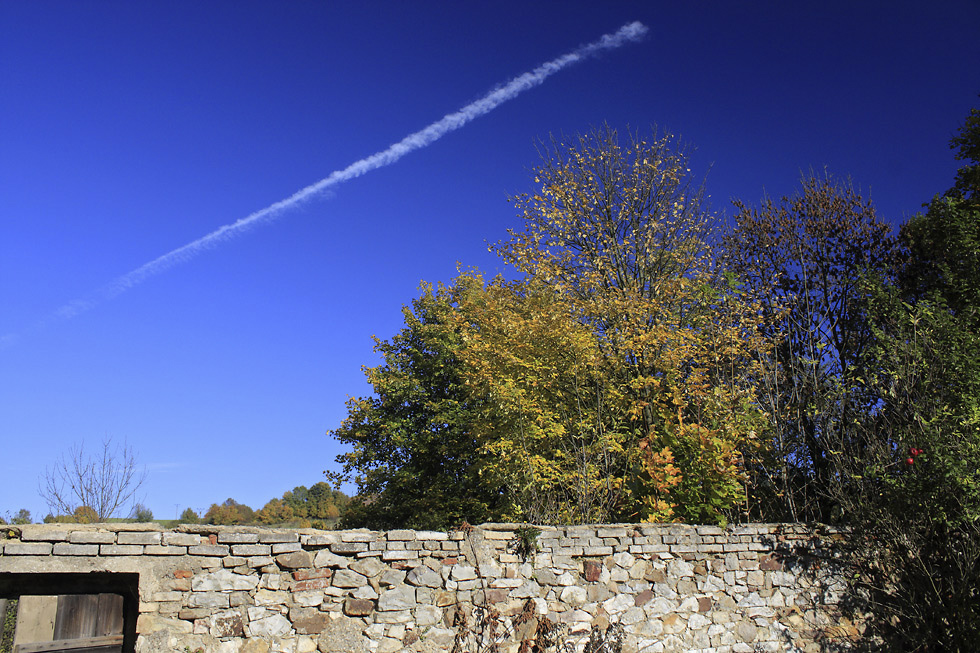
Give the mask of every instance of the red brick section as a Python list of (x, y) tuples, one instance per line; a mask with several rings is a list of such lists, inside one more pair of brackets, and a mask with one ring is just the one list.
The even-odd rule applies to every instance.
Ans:
[(174, 571), (175, 578), (182, 579), (188, 579), (193, 576), (193, 572), (189, 570), (178, 569)]
[(215, 534), (209, 534), (208, 536), (210, 544), (212, 545), (216, 545), (217, 543), (217, 535)]
[(302, 581), (319, 578), (330, 578), (332, 575), (332, 569), (306, 569), (304, 570), (296, 571), (292, 573), (293, 579), (297, 581)]
[(602, 565), (600, 562), (592, 561), (584, 561), (584, 577), (587, 582), (595, 582), (599, 581), (602, 569)]
[(317, 578), (309, 580), (294, 582), (292, 589), (294, 592), (318, 589), (324, 589), (330, 587), (330, 577), (324, 577), (322, 578)]
[(766, 555), (759, 558), (759, 569), (763, 571), (783, 571), (783, 564), (774, 555)]

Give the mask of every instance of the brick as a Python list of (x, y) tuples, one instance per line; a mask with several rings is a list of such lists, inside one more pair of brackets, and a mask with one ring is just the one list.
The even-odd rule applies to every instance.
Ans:
[(308, 580), (318, 578), (330, 578), (333, 573), (331, 569), (308, 569), (304, 570), (296, 571), (292, 573), (293, 579), (299, 581)]
[(323, 589), (331, 586), (331, 581), (329, 577), (324, 577), (307, 580), (294, 582), (292, 586), (292, 591), (297, 592), (319, 589)]
[(193, 572), (191, 570), (179, 569), (174, 571), (174, 577), (178, 579), (188, 579), (193, 576)]

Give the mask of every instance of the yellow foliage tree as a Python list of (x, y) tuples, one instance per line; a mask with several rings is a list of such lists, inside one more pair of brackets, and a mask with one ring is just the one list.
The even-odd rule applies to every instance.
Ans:
[(615, 397), (628, 419), (628, 429), (617, 437), (623, 452), (618, 483), (623, 490), (617, 517), (625, 519), (707, 521), (723, 522), (734, 507), (745, 499), (745, 457), (758, 454), (763, 421), (755, 400), (753, 353), (768, 346), (758, 334), (759, 308), (740, 293), (736, 280), (714, 266), (715, 219), (705, 205), (703, 187), (691, 180), (687, 156), (670, 135), (647, 141), (632, 137), (622, 146), (615, 130), (606, 127), (569, 143), (556, 142), (535, 174), (538, 192), (516, 198), (526, 224), (494, 249), (527, 277), (529, 283), (544, 286), (566, 306), (565, 312), (590, 330), (600, 354), (595, 364), (609, 397)]

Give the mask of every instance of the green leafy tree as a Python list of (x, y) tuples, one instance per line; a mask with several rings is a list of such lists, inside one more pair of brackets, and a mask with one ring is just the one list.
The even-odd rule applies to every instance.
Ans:
[(181, 514), (178, 521), (183, 524), (197, 524), (201, 522), (200, 516), (193, 509), (188, 507)]
[(890, 650), (971, 651), (980, 639), (980, 342), (980, 180), (976, 174), (980, 145), (980, 114), (974, 109), (952, 144), (960, 158), (971, 162), (958, 173), (955, 188), (933, 199), (926, 212), (911, 219), (900, 231), (901, 254), (894, 283), (885, 278), (874, 288), (870, 313), (873, 317), (875, 340), (866, 357), (869, 381), (877, 399), (868, 438), (847, 448), (840, 458), (837, 500), (854, 535), (850, 552), (858, 571), (857, 582), (875, 617), (874, 630)]
[(141, 503), (136, 503), (134, 506), (130, 517), (137, 523), (142, 523), (151, 522), (153, 519), (152, 511), (147, 507)]
[(341, 525), (380, 528), (403, 526), (425, 529), (447, 528), (467, 520), (476, 524), (499, 516), (499, 489), (485, 484), (479, 475), (483, 460), (471, 429), (478, 409), (461, 373), (457, 354), (462, 344), (461, 334), (453, 327), (453, 306), (447, 289), (423, 286), (422, 295), (403, 311), (406, 326), (389, 341), (375, 339), (375, 350), (383, 357), (383, 364), (364, 371), (375, 392), (372, 397), (352, 398), (348, 403), (348, 416), (331, 435), (354, 450), (336, 458), (346, 474), (355, 474), (359, 492), (348, 506), (341, 520)]

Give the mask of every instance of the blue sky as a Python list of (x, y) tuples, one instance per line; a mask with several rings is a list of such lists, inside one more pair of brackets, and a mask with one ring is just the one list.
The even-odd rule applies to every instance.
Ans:
[[(704, 175), (716, 210), (730, 214), (730, 200), (792, 193), (801, 172), (811, 168), (849, 177), (876, 203), (880, 216), (896, 225), (949, 185), (956, 167), (947, 142), (980, 94), (980, 6), (975, 2), (672, 3), (646, 2), (41, 2), (0, 2), (0, 514), (26, 507), (39, 519), (48, 511), (37, 492), (38, 478), (74, 443), (96, 446), (105, 436), (130, 443), (148, 469), (144, 501), (160, 519), (232, 497), (256, 508), (294, 486), (317, 483), (340, 449), (325, 433), (343, 420), (345, 397), (369, 392), (359, 366), (376, 363), (370, 335), (392, 336), (421, 281), (450, 280), (459, 264), (503, 270), (486, 248), (520, 223), (507, 197), (528, 190), (538, 140), (602, 124), (648, 131), (654, 123), (696, 146), (693, 170)], [(645, 39), (576, 64), (444, 138), (164, 271), (114, 298), (64, 320), (57, 309), (88, 297), (136, 268), (281, 199), (413, 133), (536, 66), (638, 19), (650, 29)]]

